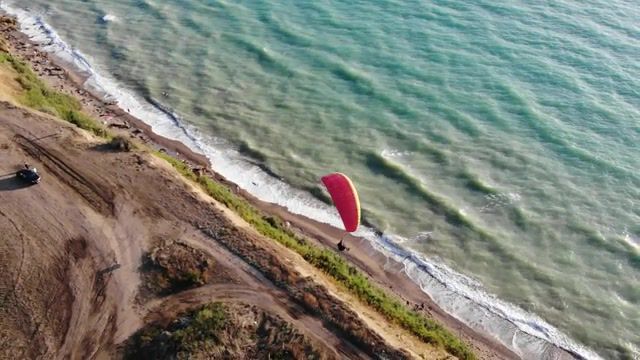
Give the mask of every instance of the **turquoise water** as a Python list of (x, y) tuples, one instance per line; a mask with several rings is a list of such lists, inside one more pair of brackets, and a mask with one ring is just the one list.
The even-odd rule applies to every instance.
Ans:
[[(279, 1), (238, 1), (139, 0), (104, 2), (96, 0), (31, 0), (27, 3), (4, 1), (44, 19), (65, 42), (82, 53), (96, 70), (145, 99), (175, 112), (180, 122), (219, 150), (242, 157), (297, 189), (319, 196), (319, 176), (336, 169), (350, 175), (359, 189), (366, 221), (401, 244), (480, 283), (485, 291), (540, 317), (574, 340), (607, 358), (640, 356), (640, 101), (640, 7), (629, 1), (512, 1), (504, 4), (488, 1)], [(245, 183), (250, 191), (267, 193), (270, 185), (261, 180)]]

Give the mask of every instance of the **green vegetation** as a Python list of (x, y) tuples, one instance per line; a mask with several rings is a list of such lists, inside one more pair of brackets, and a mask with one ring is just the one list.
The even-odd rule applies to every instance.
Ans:
[(391, 320), (396, 322), (426, 342), (443, 347), (450, 353), (461, 359), (475, 359), (474, 354), (456, 337), (436, 322), (410, 310), (398, 300), (370, 282), (362, 273), (333, 251), (310, 244), (305, 240), (284, 227), (281, 220), (276, 218), (263, 216), (260, 211), (250, 204), (244, 199), (234, 194), (228, 187), (205, 176), (198, 176), (183, 162), (163, 152), (154, 153), (168, 162), (180, 173), (185, 177), (197, 183), (212, 197), (237, 213), (260, 233), (277, 241), (301, 255), (304, 259), (325, 272), (354, 293), (364, 302), (371, 306)]
[(192, 320), (188, 326), (174, 332), (172, 338), (177, 344), (180, 350), (193, 351), (202, 346), (204, 342), (212, 341), (216, 342), (218, 332), (224, 327), (226, 319), (226, 314), (224, 305), (219, 302), (215, 302), (206, 305), (194, 312), (189, 316)]
[(16, 80), (25, 91), (19, 100), (24, 105), (34, 109), (40, 111), (56, 116), (92, 133), (103, 138), (110, 138), (110, 136), (105, 128), (93, 119), (81, 111), (81, 103), (74, 97), (52, 89), (47, 86), (33, 71), (28, 65), (10, 54), (6, 52), (0, 52), (0, 63), (8, 63), (18, 74)]
[(226, 306), (219, 302), (210, 303), (181, 315), (180, 320), (172, 323), (167, 329), (163, 329), (157, 325), (153, 325), (141, 330), (131, 338), (125, 357), (129, 359), (189, 358), (189, 354), (200, 351), (204, 348), (215, 346), (221, 343), (219, 337), (224, 327), (228, 325), (229, 320)]

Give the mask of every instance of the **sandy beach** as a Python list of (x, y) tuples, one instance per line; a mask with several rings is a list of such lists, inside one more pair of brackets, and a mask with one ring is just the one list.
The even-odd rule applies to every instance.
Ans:
[[(11, 290), (9, 306), (22, 309), (4, 323), (0, 339), (2, 347), (12, 344), (6, 355), (29, 357), (111, 358), (119, 354), (119, 346), (148, 323), (170, 318), (184, 310), (216, 299), (255, 306), (290, 323), (326, 358), (416, 358), (445, 358), (452, 357), (443, 350), (424, 343), (361, 302), (344, 288), (292, 251), (259, 234), (232, 212), (181, 178), (167, 164), (145, 152), (120, 153), (102, 149), (96, 140), (66, 123), (16, 106), (17, 83), (11, 84), (10, 74), (3, 72), (0, 112), (0, 142), (3, 159), (2, 173), (9, 173), (26, 161), (43, 169), (43, 182), (33, 188), (22, 188), (13, 178), (0, 180), (3, 237), (2, 271), (6, 273), (2, 285)], [(155, 134), (147, 123), (82, 88), (83, 76), (69, 72), (59, 60), (41, 50), (14, 27), (3, 20), (2, 36), (8, 41), (10, 52), (26, 61), (50, 87), (80, 99), (84, 111), (100, 121), (111, 131), (181, 159), (192, 168), (226, 184), (264, 213), (279, 217), (294, 231), (318, 246), (334, 249), (341, 230), (292, 213), (279, 206), (263, 202), (216, 174), (215, 165), (182, 144)], [(463, 340), (480, 359), (516, 359), (521, 357), (486, 333), (475, 331), (441, 309), (403, 271), (403, 266), (384, 257), (363, 238), (349, 238), (350, 250), (341, 255), (369, 276), (370, 280), (426, 316), (434, 319)], [(143, 256), (152, 249), (178, 241), (207, 255), (231, 281), (214, 282), (170, 295), (141, 299), (139, 288), (145, 280), (139, 273)], [(311, 292), (320, 304), (316, 313), (303, 304), (302, 294)], [(557, 348), (552, 358), (573, 359), (569, 353)], [(119, 269), (100, 272), (118, 263)], [(16, 330), (19, 336), (10, 336), (11, 330)]]

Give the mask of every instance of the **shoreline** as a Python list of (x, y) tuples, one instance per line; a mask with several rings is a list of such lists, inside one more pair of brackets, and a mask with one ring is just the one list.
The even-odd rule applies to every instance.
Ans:
[[(75, 73), (56, 56), (41, 49), (40, 45), (30, 40), (26, 34), (17, 32), (10, 41), (15, 53), (30, 64), (41, 77), (56, 89), (64, 91), (80, 99), (86, 112), (100, 120), (108, 127), (112, 127), (127, 133), (155, 149), (165, 151), (186, 161), (194, 168), (203, 168), (215, 179), (224, 183), (246, 199), (254, 206), (267, 214), (275, 214), (291, 224), (293, 228), (309, 237), (314, 242), (332, 248), (341, 234), (341, 230), (301, 215), (292, 213), (282, 206), (263, 201), (216, 173), (207, 157), (198, 153), (181, 142), (164, 137), (155, 133), (151, 126), (120, 108), (116, 104), (107, 102), (97, 93), (93, 93), (83, 86), (87, 78), (80, 74)], [(444, 310), (406, 274), (403, 264), (388, 257), (379, 251), (366, 238), (349, 236), (354, 245), (349, 252), (344, 254), (349, 261), (355, 264), (371, 277), (373, 281), (385, 288), (390, 289), (401, 298), (415, 304), (425, 304), (428, 314), (434, 318), (469, 344), (480, 358), (519, 358), (516, 353), (504, 345), (491, 334), (473, 329)], [(569, 351), (557, 349), (572, 358)]]

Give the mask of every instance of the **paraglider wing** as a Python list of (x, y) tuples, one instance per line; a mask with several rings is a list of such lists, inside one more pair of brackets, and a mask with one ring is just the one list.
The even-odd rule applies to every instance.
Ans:
[(345, 175), (341, 173), (333, 173), (322, 177), (321, 180), (326, 187), (341, 217), (346, 231), (349, 232), (357, 231), (356, 230), (360, 222), (360, 205), (358, 196), (355, 187), (349, 178)]

